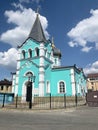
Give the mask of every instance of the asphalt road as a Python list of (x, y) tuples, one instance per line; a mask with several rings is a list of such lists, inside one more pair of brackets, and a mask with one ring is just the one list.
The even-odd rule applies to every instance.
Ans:
[(84, 107), (80, 107), (76, 109), (65, 110), (47, 111), (33, 111), (35, 112), (30, 111), (26, 111), (6, 110), (1, 110), (0, 108), (0, 130), (98, 130), (98, 108)]

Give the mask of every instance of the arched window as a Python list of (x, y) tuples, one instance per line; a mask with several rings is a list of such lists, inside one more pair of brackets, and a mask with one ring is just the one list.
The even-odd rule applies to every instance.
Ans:
[(60, 83), (59, 81), (59, 93), (65, 93), (65, 84), (62, 80)]
[(25, 59), (25, 51), (23, 49), (22, 54), (23, 59)]
[(32, 58), (32, 50), (30, 49), (28, 50), (29, 54), (29, 58)]
[(36, 56), (39, 56), (39, 48), (37, 48), (35, 49), (36, 53)]

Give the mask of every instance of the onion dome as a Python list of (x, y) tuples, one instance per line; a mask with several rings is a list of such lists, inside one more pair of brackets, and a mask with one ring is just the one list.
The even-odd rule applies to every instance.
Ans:
[(52, 45), (53, 55), (56, 56), (60, 57), (61, 59), (61, 53), (59, 49), (55, 47), (53, 37), (52, 39)]
[(59, 56), (61, 59), (61, 53), (59, 49), (55, 48), (53, 48), (53, 55), (55, 56)]

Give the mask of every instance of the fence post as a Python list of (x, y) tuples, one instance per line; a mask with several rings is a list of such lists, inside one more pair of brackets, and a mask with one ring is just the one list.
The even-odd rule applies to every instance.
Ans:
[(15, 106), (17, 109), (18, 97), (18, 93), (16, 96), (16, 102)]
[(64, 108), (66, 108), (66, 94), (64, 94)]
[(51, 108), (51, 92), (50, 94), (50, 110)]
[(86, 95), (85, 99), (86, 97), (86, 106), (87, 104), (87, 92)]
[(2, 107), (4, 107), (5, 101), (5, 94), (4, 92), (3, 101)]
[(78, 102), (77, 98), (77, 94), (75, 94), (75, 103), (77, 108), (77, 102)]

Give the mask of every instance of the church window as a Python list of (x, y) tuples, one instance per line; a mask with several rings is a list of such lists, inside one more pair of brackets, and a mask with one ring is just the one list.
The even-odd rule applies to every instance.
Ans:
[(29, 49), (29, 58), (32, 58), (32, 51), (33, 50)]
[(37, 48), (35, 49), (36, 53), (36, 56), (39, 56), (39, 48)]
[(55, 65), (57, 63), (57, 59), (55, 59)]
[(59, 93), (65, 93), (65, 84), (62, 80), (60, 83), (59, 81)]
[(22, 54), (23, 59), (25, 59), (25, 51), (23, 49)]
[(47, 49), (45, 49), (45, 55), (47, 58)]

